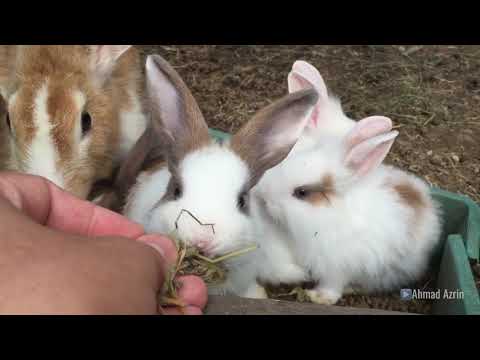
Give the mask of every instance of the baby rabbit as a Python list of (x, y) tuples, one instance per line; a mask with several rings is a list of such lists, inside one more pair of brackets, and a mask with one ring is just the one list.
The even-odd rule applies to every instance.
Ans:
[(144, 131), (147, 123), (143, 110), (141, 95), (143, 89), (141, 64), (137, 50), (129, 45), (93, 45), (87, 46), (75, 45), (45, 46), (1, 45), (0, 50), (0, 92), (6, 103), (8, 113), (2, 119), (8, 129), (9, 158), (7, 168), (14, 170), (44, 177), (80, 198), (86, 198), (94, 182), (111, 176), (112, 169), (121, 162)]
[(295, 146), (295, 150), (305, 147), (313, 146), (321, 141), (325, 138), (339, 138), (339, 135), (344, 135), (354, 127), (356, 122), (350, 118), (343, 112), (340, 100), (332, 94), (329, 94), (323, 78), (317, 69), (310, 64), (304, 61), (296, 61), (293, 65), (291, 71), (288, 76), (288, 88), (290, 93), (296, 92), (310, 87), (314, 88), (319, 94), (319, 99), (311, 115), (308, 123), (300, 139)]
[[(118, 173), (117, 187), (128, 192), (123, 214), (132, 220), (143, 225), (147, 232), (169, 234), (176, 229), (180, 239), (202, 251), (206, 256), (215, 257), (240, 249), (256, 242), (251, 217), (250, 190), (261, 178), (266, 170), (278, 164), (287, 156), (305, 127), (309, 114), (317, 100), (316, 90), (309, 89), (290, 94), (261, 110), (230, 139), (222, 144), (211, 139), (206, 122), (193, 96), (176, 71), (160, 55), (148, 56), (146, 65), (148, 98), (151, 106), (152, 124), (140, 139)], [(240, 258), (227, 261), (230, 278), (221, 290), (244, 296), (255, 290), (255, 281), (251, 282), (253, 289), (245, 288), (245, 284), (235, 271), (239, 269), (246, 272), (253, 268), (244, 264), (250, 257)]]
[(369, 117), (357, 122), (349, 119), (345, 116), (338, 101), (329, 97), (319, 75), (299, 71), (299, 64), (305, 67), (305, 63), (297, 63), (289, 77), (290, 91), (297, 91), (313, 87), (319, 90), (319, 99), (302, 139), (283, 162), (266, 172), (252, 192), (252, 196), (259, 205), (257, 215), (263, 224), (263, 236), (260, 236), (264, 259), (258, 263), (260, 280), (275, 284), (307, 281), (318, 283), (308, 294), (313, 302), (321, 304), (334, 304), (345, 294), (355, 290), (362, 292), (388, 291), (410, 284), (424, 274), (440, 238), (441, 228), (440, 206), (430, 197), (429, 187), (417, 177), (382, 163), (390, 150), (399, 132), (392, 130), (391, 119), (377, 116)]

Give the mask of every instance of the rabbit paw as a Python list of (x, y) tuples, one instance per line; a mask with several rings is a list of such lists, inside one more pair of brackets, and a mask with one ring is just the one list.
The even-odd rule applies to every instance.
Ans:
[(277, 276), (281, 283), (296, 283), (300, 282), (305, 281), (307, 277), (306, 276), (305, 271), (300, 267), (294, 264), (286, 264), (284, 265), (283, 265), (278, 273), (276, 273), (276, 278)]
[(265, 288), (257, 284), (250, 286), (245, 293), (243, 297), (253, 299), (268, 299), (268, 296), (266, 291)]
[(316, 304), (325, 305), (335, 305), (341, 297), (341, 295), (338, 291), (329, 289), (319, 289), (317, 290), (307, 290), (306, 292), (311, 301)]

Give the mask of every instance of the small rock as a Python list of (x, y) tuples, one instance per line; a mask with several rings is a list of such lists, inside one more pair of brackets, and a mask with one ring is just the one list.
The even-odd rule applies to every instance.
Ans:
[(476, 90), (480, 87), (480, 83), (478, 79), (472, 78), (474, 79), (471, 79), (467, 80), (466, 85), (467, 90), (471, 91), (475, 91)]
[(454, 154), (451, 155), (453, 156), (451, 156), (454, 162), (459, 163), (460, 161), (460, 159), (458, 155)]
[(418, 172), (420, 170), (420, 166), (418, 165), (410, 165), (408, 168), (409, 171), (417, 173), (415, 172)]
[(236, 86), (240, 84), (240, 79), (238, 76), (232, 75), (226, 75), (223, 80), (223, 84), (226, 86)]
[(433, 152), (434, 151), (431, 150), (427, 151), (427, 156), (432, 156)]
[(443, 165), (443, 162), (441, 156), (437, 155), (435, 155), (430, 158), (430, 162), (434, 165)]

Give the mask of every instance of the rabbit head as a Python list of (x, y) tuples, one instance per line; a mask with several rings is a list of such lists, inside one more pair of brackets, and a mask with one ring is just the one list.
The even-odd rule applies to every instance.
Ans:
[[(289, 153), (303, 131), (308, 115), (317, 99), (316, 91), (312, 89), (296, 92), (273, 103), (260, 111), (234, 135), (223, 143), (213, 141), (201, 111), (192, 94), (175, 70), (160, 55), (148, 56), (146, 67), (148, 96), (151, 106), (152, 126), (145, 132), (119, 174), (125, 190), (135, 183), (128, 196), (124, 214), (144, 225), (148, 231), (166, 233), (176, 230), (183, 241), (198, 248), (208, 255), (220, 255), (236, 249), (251, 240), (250, 213), (250, 192), (267, 170), (281, 162)], [(144, 167), (145, 161), (154, 165)]]

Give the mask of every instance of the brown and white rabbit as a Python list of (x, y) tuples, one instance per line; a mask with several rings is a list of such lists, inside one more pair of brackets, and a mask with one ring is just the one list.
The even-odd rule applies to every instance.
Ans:
[[(292, 283), (305, 281), (318, 283), (309, 293), (312, 301), (323, 304), (335, 304), (343, 294), (356, 290), (364, 293), (394, 290), (418, 280), (428, 268), (432, 254), (439, 242), (442, 225), (440, 206), (432, 199), (428, 185), (415, 176), (383, 163), (399, 132), (392, 130), (391, 119), (378, 116), (369, 117), (357, 122), (346, 118), (337, 100), (329, 98), (326, 91), (320, 92), (319, 101), (314, 112), (314, 127), (312, 118), (300, 146), (295, 148), (283, 162), (268, 171), (252, 191), (252, 201), (259, 205), (254, 214), (263, 232), (259, 237), (263, 259), (257, 262), (257, 277), (268, 283)], [(312, 81), (296, 82), (291, 91), (312, 88)], [(299, 75), (298, 65), (290, 75), (290, 80)], [(303, 79), (310, 77), (303, 72)]]
[[(129, 192), (123, 212), (130, 219), (143, 225), (146, 231), (167, 234), (177, 229), (179, 238), (188, 244), (195, 246), (208, 256), (219, 256), (256, 242), (252, 225), (250, 199), (249, 192), (267, 170), (281, 162), (288, 154), (301, 134), (307, 119), (317, 99), (316, 90), (310, 89), (288, 95), (261, 110), (230, 139), (222, 144), (211, 139), (206, 122), (192, 94), (175, 70), (160, 55), (148, 56), (146, 66), (148, 95), (152, 112), (152, 125), (143, 135), (120, 170), (117, 185)], [(244, 288), (241, 283), (226, 282), (225, 288), (238, 295), (244, 296), (255, 290)], [(227, 261), (227, 265), (235, 274), (235, 268), (251, 269), (240, 265), (246, 258), (241, 257)]]
[(95, 181), (110, 177), (113, 168), (120, 163), (144, 131), (147, 123), (142, 104), (142, 69), (139, 55), (136, 49), (130, 45), (61, 45), (57, 46), (45, 45), (32, 46), (16, 45), (1, 45), (0, 50), (0, 92), (6, 103), (8, 112), (4, 119), (8, 128), (9, 138), (9, 154), (8, 169), (44, 177), (82, 199), (87, 197)]

